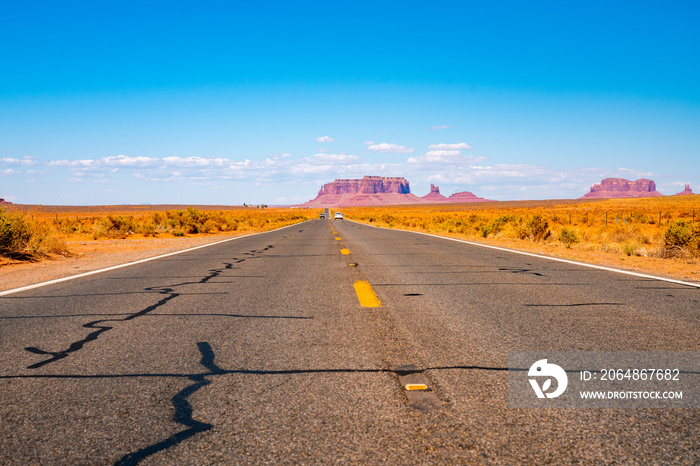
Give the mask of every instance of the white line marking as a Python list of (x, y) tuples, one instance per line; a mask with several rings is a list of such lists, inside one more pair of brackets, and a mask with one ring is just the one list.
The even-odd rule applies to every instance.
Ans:
[(486, 248), (528, 256), (559, 262), (623, 274), (673, 283), (691, 287), (700, 288), (700, 283), (687, 282), (661, 277), (644, 274), (618, 269), (559, 258), (541, 255), (489, 245), (453, 238), (422, 232), (393, 228), (380, 227), (349, 220), (360, 225), (386, 230), (394, 230), (412, 233), (429, 236), (436, 238), (453, 241)]
[(301, 222), (272, 230), (245, 235), (194, 247), (157, 256), (117, 265), (101, 269), (91, 271), (75, 275), (60, 278), (48, 281), (0, 292), (0, 297), (45, 286), (84, 277), (121, 268), (127, 267), (191, 251), (227, 242), (271, 232), (280, 230), (300, 225), (309, 221)]

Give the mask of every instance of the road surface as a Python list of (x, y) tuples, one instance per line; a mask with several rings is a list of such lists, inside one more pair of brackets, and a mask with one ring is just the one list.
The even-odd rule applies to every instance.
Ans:
[[(700, 463), (700, 409), (509, 409), (506, 366), (509, 351), (640, 351), (699, 351), (700, 291), (693, 287), (608, 272), (415, 234), (375, 228), (343, 220), (313, 220), (280, 230), (251, 236), (140, 264), (0, 297), (0, 464), (52, 463), (147, 464), (391, 462), (396, 463), (565, 462)], [(406, 383), (428, 384), (430, 391), (405, 392)]]

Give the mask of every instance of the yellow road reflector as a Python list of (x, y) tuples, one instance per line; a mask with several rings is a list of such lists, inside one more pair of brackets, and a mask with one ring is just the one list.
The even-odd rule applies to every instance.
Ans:
[(356, 263), (350, 263), (349, 266), (353, 267), (357, 267), (358, 264)]
[(349, 249), (344, 248), (340, 250), (341, 252), (341, 254), (345, 255), (349, 255), (350, 253)]
[(359, 301), (362, 307), (380, 307), (382, 306), (381, 302), (372, 288), (372, 287), (368, 281), (359, 280), (354, 283), (354, 287)]
[(428, 390), (428, 386), (425, 384), (410, 383), (412, 384), (408, 384), (404, 385), (405, 390), (409, 391), (424, 390)]
[(341, 238), (339, 237), (335, 237), (335, 240), (341, 240)]

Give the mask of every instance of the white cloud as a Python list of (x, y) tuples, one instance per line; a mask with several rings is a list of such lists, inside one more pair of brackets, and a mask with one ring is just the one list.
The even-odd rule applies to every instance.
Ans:
[(432, 129), (434, 130), (447, 129), (451, 127), (447, 125), (446, 125), (442, 125), (438, 126), (432, 126)]
[(439, 144), (433, 144), (428, 146), (428, 149), (433, 150), (463, 150), (469, 149), (473, 148), (466, 143), (461, 143), (449, 144), (441, 143)]
[(414, 150), (414, 148), (399, 145), (391, 143), (381, 143), (379, 144), (373, 144), (368, 146), (368, 150), (376, 151), (380, 153), (412, 153)]
[(213, 168), (226, 167), (232, 163), (231, 159), (217, 158), (187, 157), (184, 158), (180, 157), (166, 157), (161, 160), (169, 166), (184, 168), (192, 167)]
[[(443, 148), (430, 150), (419, 156), (406, 155), (406, 160), (389, 163), (366, 163), (360, 156), (346, 153), (317, 152), (312, 155), (297, 158), (288, 153), (270, 154), (266, 158), (238, 160), (229, 158), (128, 156), (124, 155), (82, 160), (56, 160), (46, 163), (56, 171), (64, 170), (71, 173), (65, 179), (72, 183), (107, 183), (112, 186), (117, 186), (128, 177), (137, 182), (184, 183), (206, 186), (210, 183), (229, 186), (233, 183), (258, 183), (262, 186), (272, 186), (293, 178), (297, 183), (307, 181), (321, 184), (337, 178), (360, 178), (365, 175), (404, 176), (411, 182), (417, 194), (423, 194), (418, 187), (431, 182), (440, 184), (444, 194), (467, 190), (489, 198), (514, 199), (525, 197), (536, 198), (542, 196), (528, 190), (527, 196), (519, 194), (521, 187), (555, 185), (566, 192), (561, 196), (581, 197), (588, 190), (579, 187), (586, 186), (592, 178), (598, 183), (603, 177), (600, 169), (559, 171), (549, 167), (520, 164), (485, 164), (486, 158), (461, 154), (461, 149), (435, 145)], [(412, 148), (386, 143), (374, 145), (374, 150), (392, 152), (403, 150), (407, 152)], [(507, 190), (494, 192), (487, 197), (489, 186), (508, 186)], [(14, 168), (0, 166), (0, 175), (7, 175), (2, 168)], [(551, 187), (546, 196), (556, 196)], [(608, 177), (620, 172), (612, 170)]]
[(460, 155), (462, 151), (458, 150), (431, 150), (427, 152), (426, 152), (425, 156), (428, 157), (451, 156), (456, 155)]
[(366, 141), (361, 144), (366, 145), (368, 145), (369, 146), (374, 144), (374, 142), (372, 141)]
[(186, 157), (144, 157), (114, 156), (95, 159), (71, 160), (55, 160), (48, 163), (50, 167), (68, 169), (71, 175), (67, 181), (74, 183), (90, 181), (103, 183), (108, 182), (117, 182), (126, 175), (141, 181), (203, 183), (219, 180), (236, 180), (254, 182), (265, 184), (278, 182), (295, 173), (297, 180), (303, 180), (307, 175), (325, 178), (340, 177), (347, 173), (357, 176), (376, 172), (376, 165), (363, 164), (361, 158), (353, 154), (319, 152), (310, 156), (294, 159), (290, 153), (270, 154), (263, 160), (236, 160), (224, 158)]
[(414, 157), (410, 157), (407, 159), (407, 163), (414, 164), (433, 164), (437, 163), (442, 164), (453, 164), (457, 168), (462, 165), (471, 165), (485, 161), (487, 157), (467, 156), (463, 156), (459, 150), (438, 150), (434, 151), (428, 151), (425, 155)]
[(111, 156), (102, 158), (99, 163), (109, 166), (132, 167), (152, 166), (158, 162), (158, 158), (142, 157), (130, 157), (123, 155), (116, 156)]
[(301, 161), (309, 163), (325, 163), (342, 164), (359, 161), (360, 159), (358, 156), (345, 154), (319, 153), (315, 154), (315, 155), (301, 159)]
[(48, 164), (49, 166), (58, 167), (87, 168), (95, 164), (95, 160), (86, 159), (88, 160), (57, 160), (49, 161)]
[(0, 161), (3, 165), (10, 166), (33, 166), (39, 164), (37, 157), (31, 156), (25, 156), (20, 159), (9, 157), (4, 158), (0, 159)]
[(98, 159), (66, 160), (55, 160), (48, 163), (49, 166), (60, 167), (67, 167), (72, 169), (85, 171), (90, 170), (103, 170), (107, 168), (117, 167), (128, 168), (168, 167), (187, 168), (222, 168), (238, 162), (229, 159), (217, 158), (189, 157), (182, 157), (174, 156), (161, 158), (149, 157), (131, 157), (123, 155), (105, 157)]
[(268, 155), (268, 159), (271, 160), (279, 160), (288, 158), (292, 157), (292, 154), (288, 153), (284, 152), (286, 153), (274, 154), (272, 154)]
[(318, 142), (327, 143), (334, 142), (334, 139), (328, 136), (323, 136), (316, 138), (317, 143)]
[(546, 166), (522, 164), (496, 164), (488, 165), (455, 163), (451, 161), (443, 161), (443, 163), (417, 164), (415, 172), (418, 180), (423, 177), (425, 182), (439, 183), (445, 195), (451, 192), (467, 190), (491, 199), (503, 199), (574, 198), (583, 196), (590, 186), (583, 188), (592, 176), (599, 180), (600, 169), (586, 168), (559, 170)]

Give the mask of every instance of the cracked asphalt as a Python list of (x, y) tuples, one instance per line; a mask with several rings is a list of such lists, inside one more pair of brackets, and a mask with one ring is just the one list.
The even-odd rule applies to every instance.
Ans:
[[(700, 351), (700, 289), (608, 272), (399, 231), (378, 229), (347, 221), (320, 219), (120, 269), (0, 297), (0, 464), (397, 463), (661, 463), (696, 464), (700, 461), (700, 409), (514, 409), (508, 407), (508, 351)], [(358, 281), (369, 281), (382, 307), (361, 307), (353, 285)], [(401, 385), (407, 382), (429, 384), (431, 392), (405, 395)]]

